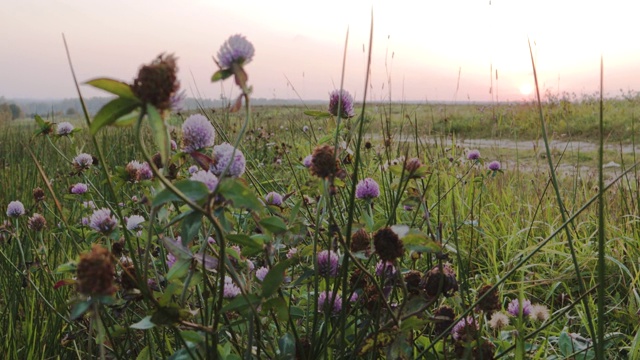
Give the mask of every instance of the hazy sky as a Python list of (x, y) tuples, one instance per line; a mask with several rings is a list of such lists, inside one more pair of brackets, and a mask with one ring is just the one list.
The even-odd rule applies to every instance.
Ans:
[[(321, 1), (241, 0), (226, 1), (214, 0), (3, 0), (0, 16), (0, 95), (9, 98), (72, 98), (76, 96), (63, 45), (62, 34), (66, 36), (79, 80), (84, 81), (98, 77), (111, 77), (131, 83), (141, 64), (149, 62), (162, 52), (176, 53), (181, 84), (189, 96), (195, 96), (196, 86), (203, 98), (219, 98), (221, 94), (235, 95), (231, 79), (222, 85), (210, 83), (210, 77), (217, 70), (212, 58), (226, 39), (236, 33), (244, 34), (256, 47), (255, 58), (246, 68), (255, 97), (325, 99), (330, 91), (339, 87), (345, 36), (349, 28), (345, 88), (358, 98), (363, 95), (370, 20), (372, 8), (374, 19), (373, 59), (369, 94), (371, 100), (461, 100), (484, 101), (496, 97), (500, 100), (520, 100), (530, 91), (533, 81), (527, 39), (531, 39), (541, 85), (546, 89), (590, 94), (598, 91), (600, 54), (605, 58), (605, 93), (616, 96), (620, 90), (640, 90), (640, 46), (636, 7), (633, 1), (479, 0), (418, 1), (412, 0), (325, 0)], [(105, 94), (82, 86), (85, 97)], [(493, 93), (489, 92), (493, 76)]]

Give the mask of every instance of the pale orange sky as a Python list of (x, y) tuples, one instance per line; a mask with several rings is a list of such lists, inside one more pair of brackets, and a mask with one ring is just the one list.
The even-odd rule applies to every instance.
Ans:
[[(228, 96), (237, 91), (230, 82), (213, 84), (208, 80), (217, 69), (211, 58), (230, 35), (241, 33), (255, 45), (255, 59), (246, 67), (255, 97), (325, 99), (330, 91), (339, 86), (346, 29), (350, 29), (347, 57), (345, 88), (361, 100), (363, 92), (370, 17), (373, 7), (374, 23), (373, 58), (369, 100), (455, 100), (488, 101), (497, 96), (499, 100), (519, 100), (525, 97), (520, 89), (531, 88), (533, 80), (527, 40), (532, 40), (541, 85), (546, 89), (591, 94), (598, 91), (600, 54), (605, 58), (605, 93), (613, 97), (622, 90), (640, 90), (640, 46), (636, 7), (632, 1), (618, 0), (603, 2), (535, 0), (462, 0), (450, 1), (378, 0), (358, 1), (332, 0), (316, 1), (120, 0), (98, 1), (64, 0), (4, 0), (0, 17), (0, 95), (9, 98), (72, 98), (76, 96), (66, 59), (61, 33), (66, 35), (79, 81), (105, 76), (131, 82), (141, 64), (147, 63), (163, 52), (175, 53), (179, 57), (180, 81), (188, 96), (194, 96), (196, 86), (202, 97), (216, 99), (223, 92)], [(489, 94), (491, 69), (499, 71), (493, 94)], [(83, 86), (84, 96), (101, 96), (105, 94)]]

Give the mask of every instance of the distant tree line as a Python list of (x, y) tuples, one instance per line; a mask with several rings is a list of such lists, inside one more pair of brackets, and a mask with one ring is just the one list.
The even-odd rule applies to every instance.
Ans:
[(24, 115), (22, 108), (18, 105), (14, 103), (10, 103), (6, 101), (4, 97), (0, 97), (0, 123), (12, 120), (23, 117)]

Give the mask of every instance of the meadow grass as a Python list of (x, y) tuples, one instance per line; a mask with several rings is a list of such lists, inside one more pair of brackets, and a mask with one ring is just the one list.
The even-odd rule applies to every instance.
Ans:
[[(1, 290), (0, 322), (6, 331), (0, 341), (7, 358), (224, 359), (460, 358), (633, 359), (640, 357), (638, 277), (640, 196), (633, 135), (636, 96), (621, 100), (548, 98), (546, 103), (475, 105), (364, 104), (340, 115), (326, 113), (326, 107), (251, 107), (242, 66), (236, 64), (214, 76), (235, 78), (242, 91), (243, 111), (199, 109), (206, 119), (194, 126), (215, 128), (215, 138), (198, 138), (201, 150), (185, 151), (193, 132), (186, 128), (192, 113), (175, 114), (162, 120), (148, 104), (140, 105), (117, 83), (100, 84), (122, 97), (124, 106), (141, 106), (136, 127), (87, 128), (82, 119), (25, 120), (2, 125), (0, 140), (2, 163), (0, 203), (8, 209), (0, 233)], [(612, 143), (629, 142), (632, 149), (579, 148), (549, 145), (554, 135), (564, 140), (607, 139)], [(465, 139), (496, 139), (496, 143), (473, 154)], [(503, 138), (538, 142), (537, 147), (505, 148), (499, 142)], [(225, 159), (241, 154), (247, 165), (241, 171)], [(71, 120), (79, 132), (59, 134), (61, 122)], [(99, 156), (89, 165), (80, 164), (83, 153)], [(87, 122), (91, 127), (105, 119), (100, 113)], [(15, 214), (16, 199), (24, 204), (25, 214)], [(44, 215), (46, 226), (39, 229), (35, 213)], [(360, 181), (369, 177), (377, 185), (366, 189)], [(87, 191), (70, 190), (79, 183), (87, 185)], [(234, 152), (221, 153), (225, 141)], [(143, 226), (128, 224), (138, 216)], [(163, 148), (170, 138), (177, 146)]]

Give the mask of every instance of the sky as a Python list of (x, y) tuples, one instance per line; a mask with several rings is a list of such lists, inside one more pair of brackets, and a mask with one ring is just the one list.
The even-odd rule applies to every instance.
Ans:
[[(603, 2), (560, 0), (361, 0), (236, 0), (232, 1), (210, 0), (4, 0), (0, 14), (0, 96), (7, 98), (57, 99), (77, 97), (61, 36), (66, 37), (75, 71), (80, 82), (104, 76), (131, 83), (140, 67), (164, 52), (177, 55), (181, 86), (188, 96), (212, 99), (237, 95), (233, 82), (211, 83), (209, 78), (218, 69), (212, 59), (227, 38), (235, 34), (243, 34), (255, 47), (255, 59), (245, 66), (256, 98), (322, 100), (333, 90), (339, 88), (346, 48), (344, 88), (361, 101), (367, 86), (369, 101), (517, 101), (531, 98), (534, 81), (529, 46), (530, 41), (542, 92), (592, 94), (599, 90), (600, 56), (604, 59), (605, 95), (618, 96), (621, 91), (640, 90), (640, 45), (634, 1), (614, 0)], [(370, 83), (365, 84), (366, 64), (372, 15), (374, 24)], [(104, 92), (82, 85), (83, 96), (106, 96)]]

